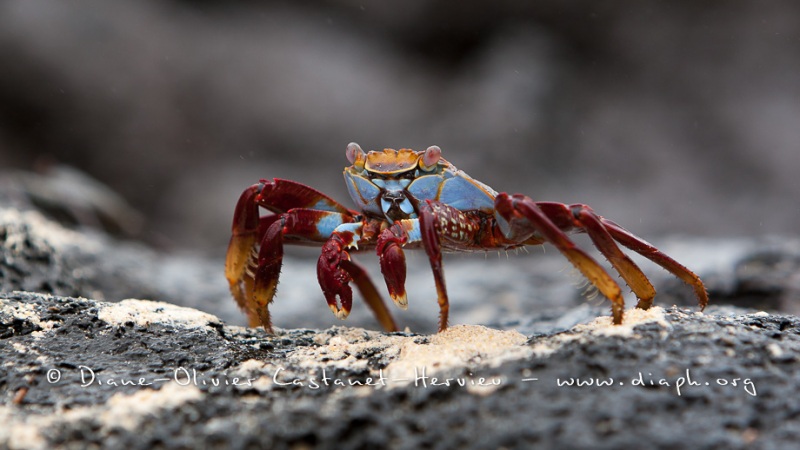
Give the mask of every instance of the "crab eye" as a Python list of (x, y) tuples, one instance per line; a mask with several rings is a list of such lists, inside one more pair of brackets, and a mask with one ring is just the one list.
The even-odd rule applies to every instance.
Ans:
[(420, 159), (420, 168), (424, 171), (428, 172), (433, 170), (441, 157), (441, 149), (436, 145), (428, 147)]
[(351, 142), (346, 149), (346, 156), (349, 162), (353, 165), (356, 170), (363, 170), (365, 165), (366, 159), (366, 154), (357, 143)]

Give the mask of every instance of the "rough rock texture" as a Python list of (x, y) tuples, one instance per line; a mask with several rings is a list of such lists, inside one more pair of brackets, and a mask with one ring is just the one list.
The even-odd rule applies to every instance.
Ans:
[[(231, 300), (222, 271), (223, 262), (185, 252), (165, 254), (133, 241), (121, 241), (90, 228), (73, 229), (48, 219), (34, 208), (0, 207), (0, 291), (20, 290), (113, 301), (129, 298), (161, 300), (206, 311), (229, 323), (245, 325), (244, 317)], [(553, 247), (540, 247), (516, 254), (446, 255), (445, 264), (453, 323), (478, 323), (517, 327), (527, 334), (563, 330), (608, 310), (602, 298), (587, 302), (586, 282)], [(715, 302), (796, 313), (800, 306), (800, 240), (775, 237), (712, 240), (676, 237), (655, 242), (659, 247), (700, 274)], [(316, 249), (299, 255), (290, 254), (285, 258), (278, 294), (272, 309), (276, 326), (325, 328), (342, 324), (327, 310), (316, 280)], [(433, 281), (426, 257), (416, 252), (407, 252), (409, 308), (406, 312), (391, 308), (400, 325), (416, 332), (435, 332), (438, 311)], [(659, 291), (656, 305), (696, 305), (691, 289), (665, 271), (634, 254)], [(358, 298), (346, 325), (377, 329), (378, 325)], [(357, 255), (379, 287), (383, 286), (377, 260), (372, 254)], [(582, 236), (574, 237), (591, 251), (592, 245)]]
[[(134, 242), (122, 241), (94, 229), (64, 227), (31, 207), (0, 207), (0, 449), (65, 447), (144, 448), (519, 448), (537, 445), (546, 448), (692, 448), (788, 448), (800, 439), (797, 363), (799, 318), (779, 312), (797, 309), (800, 251), (798, 240), (780, 238), (709, 240), (673, 238), (657, 245), (697, 271), (708, 285), (712, 304), (705, 314), (697, 312), (690, 290), (654, 265), (642, 265), (659, 289), (655, 307), (649, 311), (628, 310), (623, 326), (611, 326), (606, 301), (590, 300), (566, 262), (552, 249), (527, 255), (448, 256), (445, 265), (452, 302), (450, 330), (434, 335), (437, 311), (427, 260), (409, 252), (409, 311), (393, 310), (407, 332), (384, 334), (359, 301), (345, 327), (328, 312), (314, 278), (314, 260), (288, 256), (273, 311), (278, 334), (235, 326), (244, 321), (228, 294), (221, 263), (188, 254), (167, 255)], [(360, 259), (376, 273), (374, 257)], [(771, 310), (741, 309), (725, 303)]]
[(0, 302), (3, 405), (0, 409), (0, 448), (35, 448), (101, 446), (120, 448), (242, 448), (256, 446), (271, 448), (518, 448), (535, 444), (553, 448), (666, 448), (787, 448), (800, 440), (800, 402), (791, 394), (800, 388), (795, 368), (800, 347), (800, 320), (795, 317), (714, 307), (706, 314), (673, 308), (630, 312), (623, 326), (611, 326), (608, 316), (560, 333), (527, 337), (515, 331), (502, 331), (473, 325), (456, 326), (442, 334), (426, 336), (403, 333), (386, 334), (350, 328), (280, 330), (272, 337), (259, 330), (227, 326), (211, 315), (162, 303), (132, 300), (116, 304), (19, 292), (5, 294)]

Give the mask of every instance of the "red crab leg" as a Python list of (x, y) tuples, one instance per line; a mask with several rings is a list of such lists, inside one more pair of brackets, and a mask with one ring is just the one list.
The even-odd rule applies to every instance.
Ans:
[[(311, 208), (324, 211), (331, 211), (349, 215), (356, 214), (315, 189), (296, 182), (276, 178), (272, 181), (262, 180), (246, 189), (241, 195), (235, 208), (232, 229), (232, 234), (226, 257), (226, 274), (232, 294), (238, 305), (245, 311), (249, 310), (245, 293), (242, 284), (246, 284), (245, 271), (253, 249), (260, 240), (269, 225), (278, 216), (266, 216), (260, 220), (258, 207), (261, 206), (276, 213), (282, 213), (294, 208)], [(251, 325), (255, 325), (253, 316), (250, 316)], [(268, 223), (264, 224), (265, 219)]]
[[(313, 188), (289, 180), (274, 179), (273, 181), (263, 180), (249, 187), (241, 194), (234, 213), (231, 238), (226, 257), (226, 274), (232, 294), (237, 303), (247, 314), (251, 326), (262, 325), (268, 331), (272, 331), (268, 306), (274, 297), (282, 262), (284, 240), (296, 242), (325, 242), (334, 225), (352, 221), (354, 213)], [(382, 323), (386, 323), (374, 302), (382, 303), (379, 297), (368, 297), (368, 302)], [(259, 217), (259, 205), (278, 214)], [(359, 277), (357, 283), (361, 289), (365, 282)]]
[(335, 231), (323, 246), (317, 266), (318, 281), (328, 304), (331, 310), (338, 318), (343, 319), (349, 315), (352, 307), (352, 290), (349, 285), (350, 281), (354, 281), (366, 302), (375, 315), (377, 319), (387, 331), (397, 331), (398, 329), (385, 303), (363, 268), (352, 260), (347, 249), (351, 246), (356, 246), (360, 236), (361, 223), (345, 223)]
[(363, 267), (351, 260), (343, 260), (341, 265), (351, 276), (368, 306), (372, 311), (378, 321), (386, 331), (391, 332), (398, 331), (399, 329), (394, 320), (385, 303)]
[(587, 233), (594, 244), (612, 265), (639, 299), (637, 307), (643, 309), (649, 309), (655, 296), (656, 292), (649, 280), (637, 265), (626, 255), (620, 249), (603, 223), (601, 217), (594, 213), (592, 209), (586, 205), (578, 204), (568, 206), (561, 203), (541, 202), (535, 204), (554, 222), (568, 223), (572, 221), (572, 226), (581, 228)]
[(708, 300), (707, 292), (703, 283), (699, 277), (687, 268), (645, 241), (639, 238), (613, 222), (602, 218), (602, 223), (614, 239), (626, 247), (638, 253), (654, 262), (673, 274), (692, 287), (698, 299), (701, 311), (707, 306)]
[[(251, 322), (255, 321), (271, 333), (272, 328), (268, 306), (274, 299), (282, 265), (284, 240), (291, 239), (309, 241), (322, 241), (327, 237), (321, 234), (316, 224), (324, 220), (333, 220), (339, 223), (349, 217), (335, 212), (306, 209), (295, 209), (283, 214), (263, 217), (260, 221), (259, 229), (266, 231), (261, 232), (260, 248), (255, 256), (256, 246), (251, 246), (244, 272), (240, 279), (244, 285), (244, 305)], [(235, 288), (232, 282), (232, 289), (242, 290)]]
[(527, 220), (532, 228), (552, 244), (605, 296), (611, 300), (613, 321), (616, 324), (621, 324), (624, 310), (624, 300), (618, 285), (598, 263), (582, 250), (575, 245), (568, 237), (542, 210), (534, 201), (527, 197), (520, 195), (509, 196), (505, 193), (499, 193), (495, 200), (496, 211), (509, 223)]
[(321, 192), (315, 189), (300, 183), (275, 177), (272, 181), (262, 179), (259, 184), (253, 186), (261, 186), (258, 200), (259, 205), (275, 213), (282, 213), (292, 209), (301, 208), (336, 212), (344, 214), (357, 215), (356, 211), (350, 210)]
[(407, 309), (408, 305), (405, 287), (406, 273), (406, 266), (404, 253), (402, 247), (408, 240), (408, 235), (406, 231), (399, 222), (395, 222), (395, 224), (381, 232), (378, 238), (376, 250), (379, 257), (381, 271), (384, 277), (390, 296), (396, 305), (403, 309)]
[(701, 310), (707, 305), (708, 299), (704, 285), (697, 275), (647, 242), (637, 237), (618, 225), (596, 214), (589, 206), (581, 204), (566, 205), (558, 203), (538, 202), (537, 204), (548, 217), (555, 222), (567, 223), (572, 220), (572, 226), (582, 228), (587, 233), (598, 248), (620, 274), (639, 300), (636, 307), (647, 310), (652, 306), (655, 290), (642, 271), (616, 245), (616, 241), (658, 264), (693, 288), (698, 299)]
[(656, 295), (656, 290), (639, 267), (626, 255), (620, 249), (602, 222), (602, 218), (593, 212), (589, 206), (579, 204), (567, 206), (561, 203), (537, 202), (536, 205), (554, 222), (571, 223), (572, 226), (582, 228), (600, 251), (617, 271), (639, 300), (636, 308), (647, 309), (653, 304), (653, 299)]
[(481, 227), (466, 215), (454, 207), (435, 201), (427, 200), (420, 208), (419, 223), (421, 238), (425, 250), (429, 257), (437, 292), (437, 298), (440, 309), (439, 332), (444, 331), (448, 325), (449, 303), (444, 276), (442, 261), (442, 249), (444, 240), (445, 247), (464, 248), (464, 244), (474, 241)]
[(254, 327), (257, 323), (248, 306), (248, 302), (246, 269), (253, 249), (257, 242), (260, 222), (258, 210), (255, 199), (260, 190), (261, 186), (257, 184), (248, 188), (242, 193), (235, 209), (232, 230), (232, 236), (227, 250), (225, 273), (233, 296), (240, 308), (248, 314), (250, 325)]
[(264, 233), (256, 261), (251, 260), (247, 275), (253, 279), (251, 291), (247, 292), (248, 304), (248, 316), (255, 316), (267, 332), (273, 333), (269, 308), (269, 304), (273, 301), (277, 286), (283, 259), (283, 240), (285, 221), (285, 215), (281, 215)]

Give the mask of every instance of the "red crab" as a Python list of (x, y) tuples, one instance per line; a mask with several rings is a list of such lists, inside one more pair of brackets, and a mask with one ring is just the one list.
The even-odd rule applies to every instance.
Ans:
[[(693, 287), (702, 310), (709, 300), (700, 278), (678, 262), (616, 224), (596, 214), (586, 205), (537, 202), (524, 195), (499, 193), (461, 171), (441, 157), (441, 149), (435, 145), (418, 152), (407, 149), (364, 152), (357, 143), (347, 145), (346, 155), (351, 165), (343, 170), (347, 188), (358, 210), (349, 209), (319, 191), (297, 182), (282, 179), (262, 180), (243, 191), (234, 212), (232, 235), (226, 258), (226, 274), (234, 299), (247, 314), (251, 326), (261, 325), (270, 333), (272, 328), (268, 307), (274, 297), (282, 263), (284, 244), (322, 245), (317, 267), (318, 280), (330, 308), (339, 319), (346, 318), (352, 307), (352, 291), (348, 283), (353, 281), (385, 330), (394, 331), (397, 327), (385, 303), (363, 268), (351, 259), (351, 252), (369, 250), (377, 252), (388, 291), (395, 304), (404, 309), (407, 305), (405, 287), (406, 271), (404, 248), (424, 248), (430, 260), (440, 306), (439, 331), (447, 329), (449, 307), (442, 263), (442, 251), (508, 250), (530, 245), (552, 244), (610, 301), (614, 324), (622, 323), (624, 302), (620, 287), (599, 264), (570, 240), (566, 233), (585, 232), (638, 298), (637, 308), (649, 309), (656, 293), (648, 279), (632, 260), (622, 252), (617, 243), (645, 256)], [(261, 216), (259, 206), (274, 213)]]

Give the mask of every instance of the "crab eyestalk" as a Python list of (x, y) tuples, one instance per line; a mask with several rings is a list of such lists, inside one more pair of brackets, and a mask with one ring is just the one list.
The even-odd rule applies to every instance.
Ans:
[(434, 145), (427, 148), (426, 150), (420, 158), (419, 165), (420, 169), (426, 172), (430, 172), (434, 169), (441, 158), (441, 149), (437, 146)]
[(353, 166), (356, 170), (360, 171), (363, 170), (366, 162), (366, 154), (358, 144), (352, 141), (346, 148), (346, 156), (348, 160)]

